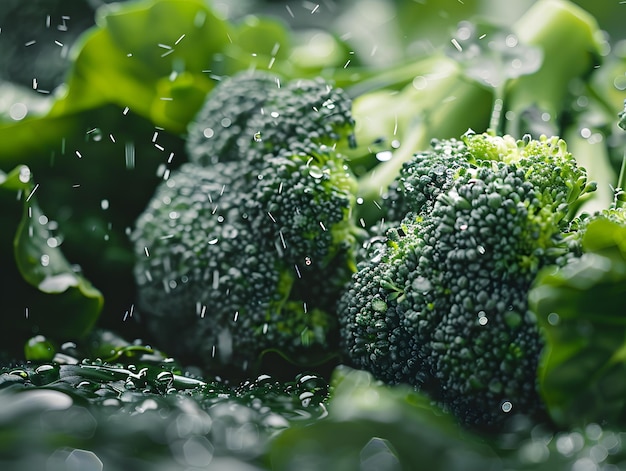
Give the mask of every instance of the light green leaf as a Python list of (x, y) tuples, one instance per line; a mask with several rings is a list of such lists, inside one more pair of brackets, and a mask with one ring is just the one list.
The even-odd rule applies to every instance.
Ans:
[(159, 0), (124, 4), (112, 4), (98, 10), (97, 26), (84, 36), (71, 71), (65, 96), (54, 105), (52, 114), (57, 115), (110, 103), (129, 109), (172, 131), (182, 132), (201, 104), (202, 98), (213, 86), (211, 75), (219, 65), (220, 54), (229, 42), (230, 25), (215, 14), (205, 3), (198, 0)]

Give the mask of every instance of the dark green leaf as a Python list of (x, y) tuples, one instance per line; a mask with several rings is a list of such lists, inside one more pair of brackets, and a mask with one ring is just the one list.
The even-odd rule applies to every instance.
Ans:
[(0, 257), (4, 280), (0, 286), (3, 314), (0, 320), (2, 335), (7, 339), (6, 345), (23, 344), (34, 333), (43, 333), (53, 338), (62, 335), (69, 338), (84, 336), (94, 324), (102, 308), (103, 297), (66, 259), (59, 246), (59, 240), (49, 226), (49, 221), (38, 206), (36, 192), (39, 187), (33, 181), (30, 169), (26, 166), (19, 166), (7, 175), (0, 173), (0, 197), (6, 210), (1, 214), (3, 231), (0, 237)]
[(626, 228), (616, 223), (601, 219), (590, 222), (582, 243), (588, 252), (579, 259), (558, 270), (549, 269), (541, 273), (530, 295), (531, 306), (537, 314), (546, 336), (546, 345), (539, 371), (540, 388), (550, 414), (557, 423), (564, 426), (582, 425), (591, 422), (624, 425), (626, 418), (626, 259), (623, 250)]
[(499, 469), (500, 463), (489, 447), (456, 426), (451, 418), (430, 404), (428, 399), (403, 386), (389, 387), (375, 381), (369, 373), (341, 367), (335, 373), (332, 394), (328, 407), (328, 416), (304, 427), (294, 426), (283, 432), (273, 441), (271, 452), (273, 470), (305, 469), (310, 470), (390, 470), (411, 469), (448, 470), (480, 470)]

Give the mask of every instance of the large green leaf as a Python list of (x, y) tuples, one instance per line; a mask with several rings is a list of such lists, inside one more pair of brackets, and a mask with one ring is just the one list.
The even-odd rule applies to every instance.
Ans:
[(128, 108), (159, 125), (178, 132), (184, 131), (186, 124), (198, 110), (204, 96), (213, 86), (211, 75), (219, 65), (220, 54), (229, 41), (230, 24), (219, 17), (201, 0), (161, 0), (123, 4), (112, 4), (98, 10), (97, 26), (83, 37), (69, 77), (66, 95), (54, 105), (52, 115), (59, 115), (70, 111), (97, 107), (109, 103)]
[(531, 306), (537, 314), (546, 336), (546, 346), (539, 370), (540, 388), (550, 414), (557, 423), (563, 426), (581, 425), (591, 422), (625, 425), (626, 415), (626, 226), (604, 219), (599, 219), (590, 223), (582, 241), (587, 252), (579, 259), (558, 270), (550, 269), (541, 273), (530, 295)]
[(4, 350), (10, 349), (14, 351), (21, 349), (28, 337), (36, 333), (42, 333), (54, 338), (78, 338), (89, 332), (98, 318), (103, 305), (103, 295), (96, 289), (70, 264), (61, 251), (60, 243), (48, 219), (38, 207), (36, 191), (39, 187), (33, 181), (30, 169), (26, 166), (19, 166), (8, 174), (0, 173), (0, 198), (3, 210), (0, 216), (2, 231), (0, 235), (0, 269), (4, 277), (0, 287), (1, 310), (0, 327)]

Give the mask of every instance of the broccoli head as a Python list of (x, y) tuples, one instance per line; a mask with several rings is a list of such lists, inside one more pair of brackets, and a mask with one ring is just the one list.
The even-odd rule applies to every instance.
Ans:
[[(334, 307), (341, 288), (355, 270), (355, 240), (359, 232), (352, 215), (356, 199), (356, 180), (341, 154), (332, 147), (333, 140), (341, 138), (332, 130), (320, 127), (318, 143), (311, 142), (305, 147), (276, 139), (273, 147), (264, 140), (206, 141), (203, 148), (207, 155), (221, 156), (215, 161), (193, 159), (172, 172), (167, 180), (161, 183), (149, 205), (139, 218), (132, 234), (137, 259), (135, 273), (138, 286), (138, 306), (149, 329), (166, 351), (183, 358), (192, 358), (215, 370), (244, 370), (251, 367), (267, 351), (278, 351), (291, 360), (313, 362), (338, 350), (338, 328)], [(252, 115), (260, 110), (236, 100), (233, 93), (245, 93), (252, 79), (247, 76), (243, 82), (235, 78), (219, 85), (234, 92), (224, 95), (215, 92), (206, 103), (227, 115), (233, 107)], [(284, 101), (293, 105), (283, 127), (279, 117), (273, 118), (276, 132), (298, 132), (292, 122), (296, 119), (295, 104), (300, 103), (301, 120), (315, 122), (318, 111), (300, 102), (299, 88), (285, 88)], [(202, 127), (207, 116), (201, 111), (193, 127)], [(220, 158), (235, 151), (241, 154), (241, 159)], [(257, 156), (255, 145), (270, 146)], [(350, 122), (349, 112), (344, 109), (343, 121)], [(211, 150), (211, 142), (218, 142)]]
[(585, 170), (578, 167), (562, 140), (550, 138), (516, 140), (508, 136), (466, 134), (462, 140), (434, 141), (432, 150), (418, 155), (406, 164), (390, 191), (390, 213), (406, 215), (387, 231), (385, 243), (377, 243), (365, 259), (359, 261), (358, 268), (338, 304), (342, 343), (347, 355), (355, 365), (368, 370), (389, 383), (409, 383), (425, 391), (466, 424), (483, 428), (497, 427), (513, 412), (532, 415), (541, 414), (541, 405), (536, 388), (536, 368), (543, 342), (533, 313), (528, 310), (527, 294), (539, 269), (547, 265), (565, 263), (569, 255), (565, 232), (579, 197), (595, 188), (587, 180)]
[(353, 133), (354, 123), (351, 113), (351, 100), (342, 89), (335, 88), (322, 78), (293, 80), (283, 83), (279, 77), (266, 72), (255, 71), (241, 73), (220, 82), (209, 95), (204, 105), (189, 128), (187, 140), (187, 148), (190, 160), (198, 164), (207, 165), (218, 161), (263, 159), (267, 154), (276, 155), (284, 148), (307, 151), (323, 145), (333, 146), (341, 144), (353, 145)]

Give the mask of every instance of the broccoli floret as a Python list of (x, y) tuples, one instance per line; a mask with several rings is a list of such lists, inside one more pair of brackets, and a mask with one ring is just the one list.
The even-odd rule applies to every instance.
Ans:
[(267, 154), (276, 155), (284, 148), (308, 152), (311, 148), (315, 149), (322, 145), (332, 146), (344, 142), (352, 146), (354, 121), (351, 115), (351, 101), (342, 89), (335, 88), (322, 78), (294, 80), (283, 84), (280, 77), (264, 72), (256, 71), (239, 74), (220, 83), (210, 94), (195, 120), (190, 126), (187, 139), (187, 150), (191, 161), (206, 166), (217, 161), (263, 159)]
[[(150, 330), (166, 351), (182, 358), (194, 358), (210, 368), (235, 368), (241, 371), (253, 366), (266, 350), (275, 350), (293, 360), (311, 361), (337, 351), (338, 329), (334, 307), (341, 289), (355, 270), (355, 240), (359, 232), (352, 215), (356, 199), (356, 180), (341, 154), (325, 143), (341, 138), (330, 128), (318, 128), (318, 142), (308, 142), (306, 149), (289, 141), (298, 138), (298, 131), (293, 125), (299, 112), (302, 122), (315, 123), (319, 112), (308, 107), (309, 99), (301, 101), (300, 88), (283, 89), (285, 103), (290, 103), (284, 128), (280, 117), (273, 118), (275, 133), (294, 132), (293, 136), (283, 142), (276, 137), (271, 151), (257, 151), (256, 145), (271, 145), (264, 140), (219, 141), (215, 149), (206, 141), (203, 148), (207, 155), (220, 156), (215, 162), (193, 159), (176, 170), (161, 184), (145, 212), (139, 218), (132, 236), (137, 258), (135, 271), (138, 288), (138, 305)], [(209, 99), (210, 107), (229, 113), (236, 105), (218, 90)], [(241, 79), (234, 78), (221, 84), (228, 90), (237, 90)], [(220, 159), (234, 149), (241, 154), (241, 159)], [(238, 108), (251, 116), (259, 110), (247, 106)], [(194, 127), (199, 128), (207, 117), (201, 112)], [(241, 93), (245, 92), (253, 79), (246, 76)], [(341, 119), (346, 123), (352, 121), (345, 107)], [(266, 83), (263, 75), (257, 83)]]
[(434, 139), (431, 143), (432, 150), (415, 154), (409, 162), (405, 163), (396, 179), (392, 181), (385, 196), (384, 216), (388, 222), (397, 224), (410, 212), (420, 214), (430, 212), (437, 196), (448, 189), (454, 180), (455, 174), (461, 167), (468, 168), (472, 159), (463, 141), (454, 139), (438, 140)]
[(497, 427), (513, 412), (534, 415), (541, 414), (541, 404), (536, 387), (536, 368), (543, 342), (533, 313), (528, 310), (527, 293), (539, 269), (547, 265), (565, 263), (568, 252), (565, 233), (572, 215), (571, 210), (580, 196), (594, 189), (561, 140), (554, 138), (516, 140), (487, 134), (467, 134), (462, 140), (436, 141), (431, 152), (420, 154), (405, 165), (394, 187), (393, 212), (401, 208), (407, 215), (387, 232), (386, 242), (370, 252), (368, 259), (359, 261), (359, 268), (338, 304), (342, 344), (350, 360), (357, 366), (368, 370), (389, 383), (409, 383), (425, 391), (466, 424), (483, 428)]

